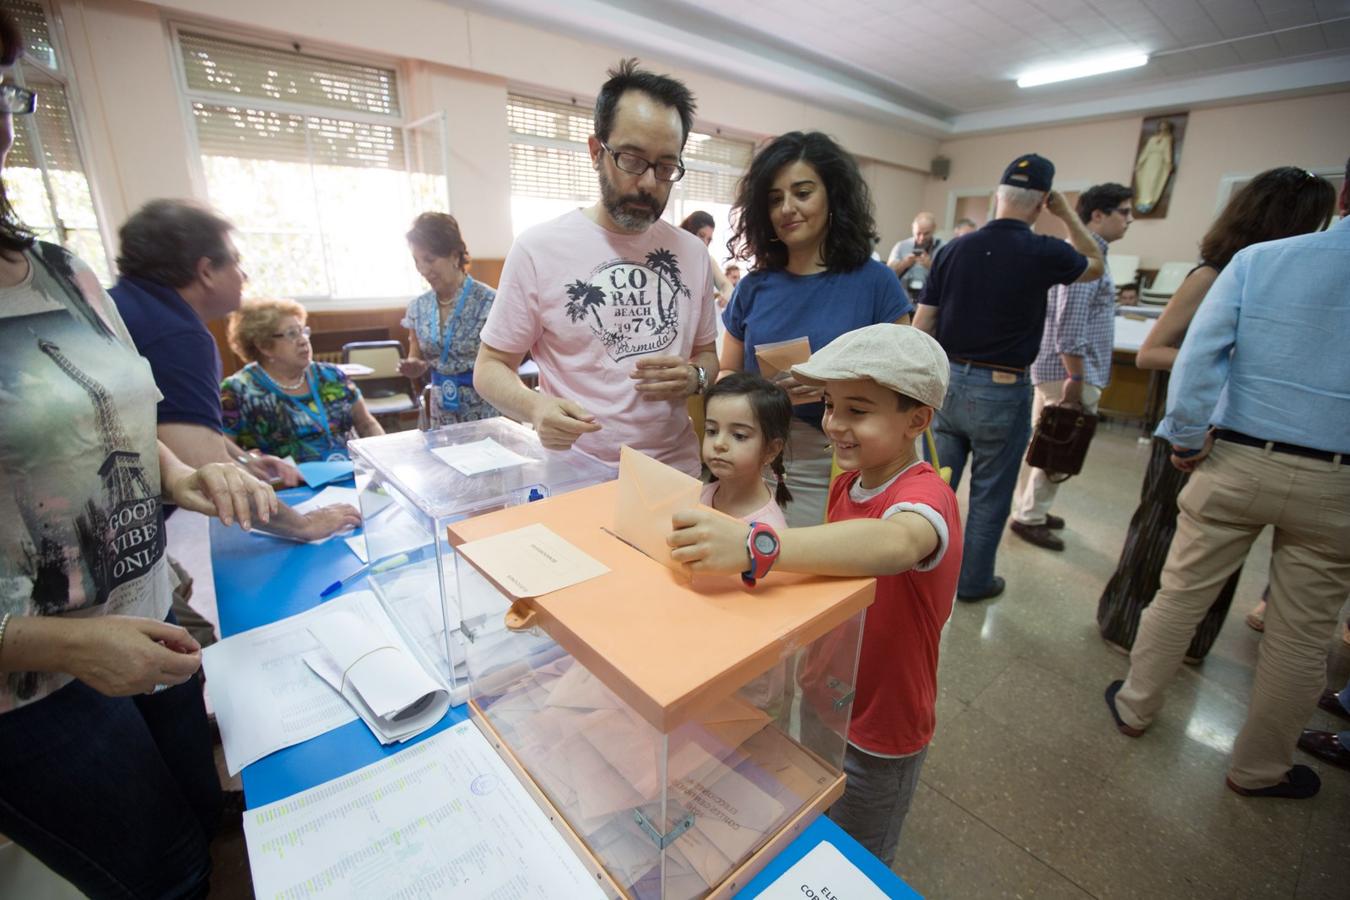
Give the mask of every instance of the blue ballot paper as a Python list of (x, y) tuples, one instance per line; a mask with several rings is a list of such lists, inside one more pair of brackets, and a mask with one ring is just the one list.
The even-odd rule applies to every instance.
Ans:
[(297, 467), (307, 485), (315, 490), (328, 484), (354, 478), (354, 464), (349, 460), (335, 460), (333, 461), (315, 461), (298, 463)]

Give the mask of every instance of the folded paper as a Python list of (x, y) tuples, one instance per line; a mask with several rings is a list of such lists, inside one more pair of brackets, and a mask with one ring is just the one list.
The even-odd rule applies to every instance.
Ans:
[(687, 581), (692, 577), (688, 566), (673, 559), (666, 539), (672, 530), (673, 513), (698, 506), (702, 485), (698, 480), (625, 445), (621, 450), (617, 496), (613, 530), (617, 537), (652, 559), (670, 568)]

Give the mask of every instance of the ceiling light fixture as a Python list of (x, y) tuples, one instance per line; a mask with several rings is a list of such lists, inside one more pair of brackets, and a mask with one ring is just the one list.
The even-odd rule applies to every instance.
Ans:
[(1146, 53), (1133, 52), (1090, 59), (1070, 64), (1047, 67), (1026, 72), (1017, 78), (1017, 85), (1021, 88), (1026, 88), (1097, 75), (1144, 66), (1150, 60)]

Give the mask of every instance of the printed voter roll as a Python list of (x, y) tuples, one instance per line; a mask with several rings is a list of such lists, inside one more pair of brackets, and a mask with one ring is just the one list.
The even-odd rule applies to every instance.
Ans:
[(372, 897), (491, 898), (498, 900), (597, 900), (606, 896), (588, 870), (473, 723), (464, 721), (374, 764), (279, 801), (244, 812), (244, 827), (255, 896), (365, 900)]

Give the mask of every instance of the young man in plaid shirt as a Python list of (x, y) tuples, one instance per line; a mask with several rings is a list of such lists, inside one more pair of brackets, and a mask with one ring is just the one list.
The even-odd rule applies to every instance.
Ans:
[[(1033, 425), (1043, 409), (1048, 404), (1077, 406), (1095, 415), (1101, 393), (1109, 381), (1114, 339), (1115, 287), (1108, 270), (1099, 280), (1051, 287), (1039, 355), (1030, 370), (1034, 386)], [(1049, 513), (1059, 487), (1044, 470), (1024, 466), (1011, 527), (1013, 532), (1031, 544), (1061, 552), (1065, 543), (1054, 531), (1064, 527), (1064, 520)], [(1133, 220), (1131, 189), (1114, 182), (1088, 188), (1078, 199), (1076, 211), (1106, 257), (1107, 245), (1122, 238)]]

